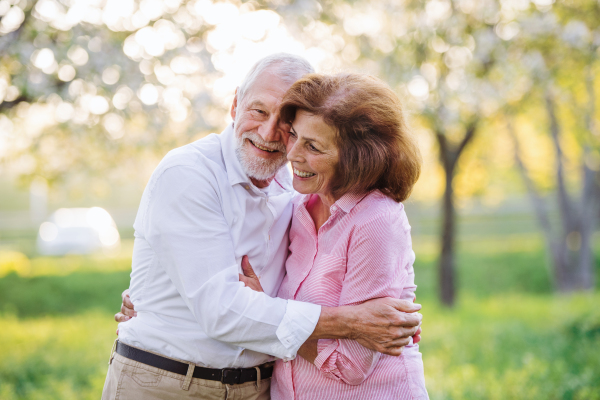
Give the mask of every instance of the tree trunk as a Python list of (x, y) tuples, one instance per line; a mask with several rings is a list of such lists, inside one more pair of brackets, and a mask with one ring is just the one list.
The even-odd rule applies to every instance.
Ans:
[(446, 171), (445, 190), (443, 198), (443, 219), (441, 237), (441, 249), (439, 269), (439, 279), (440, 295), (442, 303), (448, 306), (453, 306), (455, 299), (455, 292), (456, 288), (455, 279), (455, 261), (454, 257), (455, 251), (455, 213), (452, 184), (454, 171)]
[[(584, 161), (582, 166), (583, 184), (579, 202), (573, 201), (567, 192), (566, 185), (564, 178), (563, 154), (560, 142), (560, 127), (556, 113), (556, 106), (551, 91), (547, 90), (545, 96), (547, 112), (550, 124), (550, 133), (554, 145), (556, 157), (556, 170), (558, 202), (561, 224), (561, 240), (558, 249), (558, 255), (554, 257), (556, 286), (562, 292), (591, 289), (594, 284), (591, 245), (591, 239), (595, 225), (593, 216), (598, 205), (598, 192), (595, 180), (595, 173), (588, 168)], [(586, 115), (586, 122), (591, 133), (594, 109), (586, 111), (592, 115)], [(590, 103), (594, 105), (593, 88), (590, 92)], [(584, 154), (588, 153), (588, 149), (584, 147)]]
[(456, 297), (456, 290), (455, 244), (456, 230), (455, 226), (456, 214), (454, 204), (454, 196), (452, 184), (454, 177), (456, 165), (465, 147), (470, 143), (474, 136), (476, 131), (478, 121), (476, 120), (468, 124), (466, 128), (465, 134), (460, 142), (456, 145), (451, 145), (448, 141), (443, 129), (436, 129), (436, 136), (439, 146), (440, 158), (445, 174), (445, 187), (442, 208), (441, 249), (438, 275), (439, 279), (440, 299), (443, 304), (450, 307), (454, 305)]
[[(580, 201), (574, 201), (568, 194), (564, 178), (562, 152), (560, 141), (560, 126), (556, 117), (556, 107), (551, 92), (547, 91), (545, 97), (547, 111), (550, 123), (550, 134), (554, 145), (556, 157), (556, 176), (558, 203), (558, 209), (560, 217), (558, 229), (552, 229), (546, 205), (529, 176), (528, 172), (522, 161), (518, 140), (512, 124), (508, 120), (507, 127), (514, 141), (516, 163), (530, 195), (541, 228), (544, 234), (553, 263), (553, 275), (555, 288), (560, 292), (568, 293), (578, 290), (591, 290), (595, 285), (594, 264), (591, 239), (596, 225), (596, 216), (600, 203), (600, 189), (598, 183), (598, 172), (592, 171), (584, 162), (582, 167), (583, 177), (583, 186), (580, 197)], [(584, 147), (584, 157), (589, 152), (589, 148)]]

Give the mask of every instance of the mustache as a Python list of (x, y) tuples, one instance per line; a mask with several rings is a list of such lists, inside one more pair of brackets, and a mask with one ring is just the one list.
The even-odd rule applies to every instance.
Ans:
[(278, 141), (274, 142), (267, 142), (262, 139), (257, 133), (251, 132), (244, 132), (241, 136), (241, 140), (248, 139), (254, 143), (267, 148), (277, 150), (285, 154), (286, 150), (285, 146), (282, 142)]

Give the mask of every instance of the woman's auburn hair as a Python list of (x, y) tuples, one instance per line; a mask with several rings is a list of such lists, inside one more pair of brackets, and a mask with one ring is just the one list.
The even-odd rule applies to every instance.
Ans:
[(420, 174), (421, 156), (416, 142), (406, 122), (401, 101), (388, 85), (379, 79), (369, 75), (353, 73), (326, 75), (313, 73), (305, 76), (294, 83), (284, 96), (280, 109), (280, 121), (292, 125), (298, 110), (303, 110), (313, 115), (321, 116), (325, 122), (336, 130), (339, 159), (330, 190), (337, 199), (348, 192), (365, 193), (375, 190), (379, 190), (398, 203), (408, 198)]

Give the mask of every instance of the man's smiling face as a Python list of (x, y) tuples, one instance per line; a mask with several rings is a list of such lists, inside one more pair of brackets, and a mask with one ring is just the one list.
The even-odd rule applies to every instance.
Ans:
[(271, 70), (267, 70), (257, 78), (238, 104), (237, 93), (230, 113), (234, 121), (234, 127), (237, 144), (236, 153), (246, 174), (254, 181), (267, 181), (274, 177), (277, 171), (287, 162), (285, 150), (284, 135), (278, 124), (278, 111), (282, 98), (291, 85), (280, 78)]

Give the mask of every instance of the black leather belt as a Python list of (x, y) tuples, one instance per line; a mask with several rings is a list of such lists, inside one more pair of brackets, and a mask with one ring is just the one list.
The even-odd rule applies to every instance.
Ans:
[[(117, 342), (115, 351), (122, 356), (135, 361), (154, 367), (185, 376), (188, 371), (188, 364), (181, 362), (129, 346), (121, 342)], [(257, 381), (257, 372), (256, 368), (237, 368), (213, 369), (196, 366), (193, 373), (193, 378), (197, 378), (209, 380), (219, 381), (225, 384), (238, 384), (253, 381)], [(260, 365), (261, 379), (271, 378), (273, 371), (273, 365)]]

